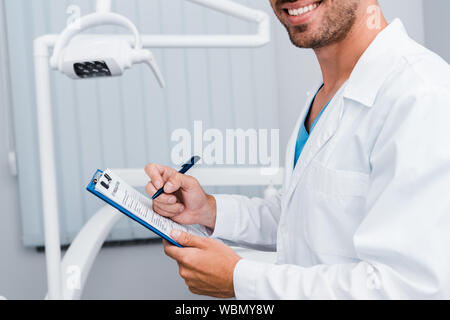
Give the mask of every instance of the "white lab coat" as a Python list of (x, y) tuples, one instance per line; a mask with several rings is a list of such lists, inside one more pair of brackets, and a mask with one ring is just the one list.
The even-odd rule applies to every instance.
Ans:
[(450, 298), (450, 67), (446, 62), (409, 38), (401, 22), (397, 19), (382, 31), (362, 56), (348, 80), (335, 96), (314, 129), (294, 170), (293, 165), (295, 144), (300, 124), (304, 120), (313, 96), (306, 102), (290, 140), (287, 151), (285, 184), (278, 195), (269, 200), (257, 199), (231, 195), (217, 195), (217, 221), (213, 236), (242, 244), (254, 245), (277, 251), (277, 264), (270, 264), (242, 259), (234, 270), (234, 285), (237, 299), (407, 299)]

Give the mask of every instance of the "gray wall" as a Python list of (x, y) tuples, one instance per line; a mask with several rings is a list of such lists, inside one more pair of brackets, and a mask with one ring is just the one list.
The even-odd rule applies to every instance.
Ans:
[[(177, 275), (176, 265), (162, 254), (162, 245), (158, 242), (146, 245), (104, 248), (96, 261), (89, 279), (84, 297), (88, 299), (98, 298), (103, 299), (115, 298), (120, 299), (172, 298), (176, 299), (197, 298), (189, 293)], [(5, 139), (5, 105), (0, 102), (0, 295), (12, 299), (39, 299), (45, 295), (46, 288), (44, 255), (31, 249), (24, 249), (21, 243), (19, 209), (16, 179), (9, 174), (7, 162), (7, 145)], [(319, 80), (317, 65), (311, 52), (293, 48), (281, 27), (276, 25), (277, 60), (279, 71), (278, 77), (280, 82), (280, 128), (289, 128), (282, 130), (283, 142), (287, 139), (299, 108), (303, 105), (304, 93), (311, 85)], [(450, 47), (447, 40), (448, 24), (444, 18), (438, 18), (442, 12), (449, 12), (448, 0), (433, 0), (434, 7), (429, 6), (425, 7), (425, 43), (449, 60)], [(401, 16), (412, 36), (420, 42), (424, 43), (422, 1), (417, 0), (386, 0), (381, 2), (389, 18)], [(0, 74), (4, 73), (0, 63)]]
[[(21, 240), (21, 224), (19, 212), (18, 186), (16, 178), (10, 174), (8, 163), (8, 148), (10, 141), (8, 127), (11, 117), (8, 106), (10, 100), (8, 95), (9, 87), (9, 76), (7, 68), (8, 62), (5, 45), (5, 34), (1, 31), (4, 29), (0, 25), (0, 296), (5, 296), (9, 298), (30, 298), (43, 296), (45, 286), (45, 266), (43, 255), (29, 249), (25, 249), (22, 245)], [(3, 8), (1, 0), (0, 3), (0, 17), (3, 17)], [(0, 24), (4, 24), (4, 20), (0, 20)]]
[(21, 228), (19, 216), (19, 205), (17, 189), (17, 180), (10, 175), (7, 160), (7, 145), (5, 139), (5, 113), (4, 104), (0, 104), (0, 109), (0, 217), (0, 296), (5, 296), (12, 299), (27, 298), (36, 298), (43, 297), (46, 285), (45, 266), (43, 254), (39, 254), (31, 249), (25, 249), (22, 245), (21, 240)]
[(426, 39), (425, 42), (427, 47), (438, 53), (448, 62), (450, 62), (450, 43), (449, 39), (450, 21), (449, 17), (450, 11), (450, 0), (432, 0), (424, 2), (424, 15), (426, 23), (425, 34)]

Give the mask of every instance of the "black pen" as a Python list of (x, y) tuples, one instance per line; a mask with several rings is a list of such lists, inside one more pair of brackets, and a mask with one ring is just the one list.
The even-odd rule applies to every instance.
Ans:
[[(182, 165), (182, 167), (178, 172), (182, 174), (184, 174), (196, 164), (201, 158), (198, 156), (193, 156), (189, 161)], [(164, 186), (158, 190), (152, 197), (152, 200), (156, 199), (159, 196), (164, 192)]]

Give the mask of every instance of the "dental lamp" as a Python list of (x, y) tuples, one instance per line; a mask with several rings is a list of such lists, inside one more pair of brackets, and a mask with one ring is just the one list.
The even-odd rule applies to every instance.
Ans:
[[(165, 88), (165, 82), (157, 63), (153, 55), (150, 50), (143, 49), (141, 37), (135, 25), (128, 19), (123, 16), (114, 13), (106, 12), (97, 12), (82, 17), (70, 25), (62, 32), (57, 41), (50, 62), (51, 67), (58, 70), (73, 79), (80, 79), (100, 77), (108, 77), (119, 76), (123, 74), (125, 70), (130, 68), (135, 64), (145, 63), (150, 67), (160, 86)], [(74, 38), (76, 35), (89, 28), (95, 27), (101, 25), (118, 25), (129, 29), (134, 34), (135, 40), (134, 49), (127, 41), (120, 37), (98, 37), (94, 36)]]

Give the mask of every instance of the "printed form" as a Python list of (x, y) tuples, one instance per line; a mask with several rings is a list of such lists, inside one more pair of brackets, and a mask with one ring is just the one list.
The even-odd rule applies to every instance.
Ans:
[(169, 237), (171, 230), (175, 229), (184, 231), (202, 237), (208, 237), (208, 232), (205, 227), (197, 225), (182, 225), (175, 222), (154, 212), (152, 208), (152, 203), (151, 199), (145, 196), (129, 185), (116, 174), (109, 169), (107, 169), (102, 174), (95, 186), (95, 190), (116, 203), (137, 217), (150, 225), (162, 233)]

